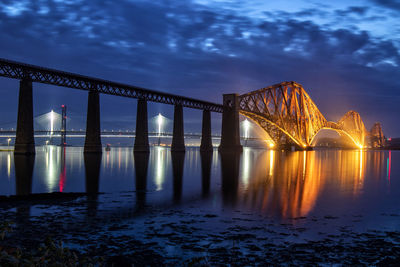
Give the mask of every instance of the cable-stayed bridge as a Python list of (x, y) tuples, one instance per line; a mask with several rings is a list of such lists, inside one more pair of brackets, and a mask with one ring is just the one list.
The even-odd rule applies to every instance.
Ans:
[[(86, 131), (82, 129), (74, 130), (75, 129), (66, 130), (66, 121), (71, 122), (71, 118), (51, 110), (50, 112), (41, 114), (34, 117), (34, 124), (35, 128), (34, 133), (35, 138), (46, 138), (53, 144), (62, 145), (66, 141), (51, 142), (51, 139), (62, 138), (64, 134), (67, 138), (84, 138), (86, 134)], [(172, 138), (173, 136), (172, 128), (170, 126), (172, 120), (160, 114), (159, 114), (149, 119), (149, 125), (153, 126), (152, 128), (158, 131), (148, 131), (148, 138)], [(111, 129), (103, 129), (100, 131), (101, 137), (112, 138), (136, 138), (136, 132), (131, 130)], [(8, 122), (6, 123), (0, 123), (0, 138), (15, 138), (16, 134), (15, 126), (16, 122)], [(263, 141), (264, 139), (253, 137), (252, 138), (248, 132), (241, 137), (246, 141), (254, 140)], [(187, 138), (201, 138), (201, 133), (186, 133), (183, 135)], [(217, 134), (211, 134), (212, 139), (221, 139), (221, 135)], [(248, 127), (243, 122), (243, 128)], [(63, 111), (66, 107), (62, 105)]]

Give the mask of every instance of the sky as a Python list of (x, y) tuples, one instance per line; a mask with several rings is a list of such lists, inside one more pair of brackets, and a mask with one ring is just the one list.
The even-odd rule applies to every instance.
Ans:
[[(400, 137), (400, 12), (400, 0), (330, 1), (295, 0), (287, 1), (182, 0), (178, 1), (164, 0), (142, 1), (120, 0), (101, 1), (65, 0), (37, 0), (33, 1), (3, 0), (0, 4), (0, 57), (140, 86), (160, 91), (221, 103), (223, 93), (244, 93), (285, 81), (295, 81), (303, 85), (324, 116), (329, 120), (336, 121), (350, 109), (359, 112), (368, 130), (377, 121), (381, 122), (386, 136)], [(88, 92), (46, 85), (34, 84), (34, 112), (36, 116), (52, 109), (58, 111), (61, 104), (66, 104), (71, 123), (75, 122), (75, 127), (84, 127)], [(136, 100), (119, 97), (101, 95), (101, 114), (102, 128), (112, 127), (134, 129)], [(17, 120), (18, 81), (0, 78), (0, 124)], [(201, 111), (185, 109), (185, 126), (188, 131), (201, 132)], [(149, 118), (161, 112), (172, 119), (173, 107), (159, 104), (149, 104)], [(214, 130), (220, 127), (220, 114), (212, 114)]]

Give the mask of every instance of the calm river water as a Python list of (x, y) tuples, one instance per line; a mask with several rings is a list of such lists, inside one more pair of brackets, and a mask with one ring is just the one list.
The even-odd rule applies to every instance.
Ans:
[(188, 148), (185, 154), (172, 155), (167, 147), (152, 147), (150, 156), (134, 155), (131, 148), (113, 148), (99, 156), (84, 156), (82, 147), (68, 147), (64, 149), (56, 146), (37, 147), (36, 158), (14, 157), (13, 152), (0, 152), (0, 195), (17, 195), (33, 193), (68, 192), (102, 192), (106, 193), (131, 192), (142, 205), (162, 205), (184, 203), (199, 200), (213, 200), (202, 203), (215, 207), (240, 208), (241, 210), (258, 211), (266, 215), (281, 218), (291, 218), (321, 213), (336, 214), (350, 210), (357, 212), (367, 211), (371, 214), (389, 212), (397, 207), (400, 191), (400, 151), (321, 150), (302, 152), (285, 152), (247, 148), (238, 156), (223, 157), (215, 150), (213, 154), (202, 155), (197, 148)]

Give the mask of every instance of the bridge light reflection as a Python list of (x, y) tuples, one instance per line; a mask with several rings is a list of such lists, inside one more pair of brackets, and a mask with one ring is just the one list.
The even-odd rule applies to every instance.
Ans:
[[(329, 187), (335, 186), (341, 196), (348, 197), (357, 197), (363, 189), (366, 172), (366, 168), (371, 168), (371, 170), (379, 170), (379, 165), (366, 166), (367, 156), (367, 152), (360, 150), (338, 151), (299, 151), (291, 153), (281, 153), (271, 149), (270, 151), (258, 153), (251, 152), (252, 157), (250, 163), (251, 174), (249, 178), (246, 190), (242, 189), (243, 199), (244, 203), (253, 209), (260, 209), (267, 213), (278, 214), (284, 218), (292, 218), (300, 216), (306, 216), (314, 209), (318, 199), (323, 195), (327, 185)], [(374, 154), (382, 153), (378, 152)]]
[(308, 152), (304, 151), (303, 152), (303, 180), (305, 179), (306, 171), (306, 153)]
[(7, 158), (7, 175), (10, 180), (11, 170), (11, 157), (10, 153), (8, 153)]
[(59, 178), (60, 164), (60, 158), (58, 153), (58, 148), (53, 146), (49, 146), (46, 150), (46, 166), (45, 173), (47, 188), (48, 192), (52, 192), (56, 191), (56, 186)]
[(244, 188), (244, 190), (247, 190), (249, 182), (250, 177), (251, 161), (251, 154), (250, 156), (251, 150), (248, 148), (244, 148), (243, 151), (244, 152), (243, 154), (242, 177), (242, 181)]
[(363, 178), (363, 174), (362, 176), (363, 172), (363, 151), (361, 149), (362, 149), (362, 145), (361, 147), (359, 152), (360, 154), (360, 161), (359, 159), (360, 163), (359, 162), (360, 166), (359, 167), (360, 171), (359, 175), (360, 183)]
[(391, 167), (391, 151), (389, 151), (389, 154), (387, 160), (387, 179), (389, 182), (390, 183)]
[(270, 161), (269, 172), (269, 176), (272, 176), (273, 175), (274, 165), (274, 160), (275, 152), (274, 150), (270, 150), (269, 161)]
[(165, 176), (165, 148), (163, 147), (156, 147), (156, 173), (155, 177), (156, 191), (159, 191), (163, 189), (163, 187)]

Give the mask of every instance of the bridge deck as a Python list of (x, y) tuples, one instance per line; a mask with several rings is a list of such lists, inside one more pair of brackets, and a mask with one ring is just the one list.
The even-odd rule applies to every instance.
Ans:
[(215, 112), (222, 113), (222, 105), (214, 103), (181, 96), (157, 91), (135, 86), (109, 81), (101, 79), (63, 71), (17, 62), (0, 58), (0, 76), (19, 80), (28, 79), (34, 82), (66, 87), (83, 90), (94, 90), (100, 93), (125, 97), (146, 99), (148, 101), (174, 105), (177, 104), (181, 104), (182, 106), (196, 109), (209, 110)]

